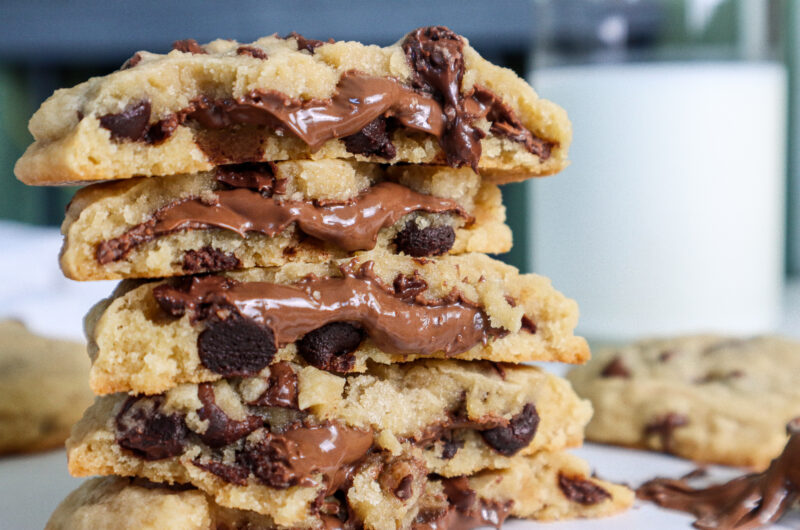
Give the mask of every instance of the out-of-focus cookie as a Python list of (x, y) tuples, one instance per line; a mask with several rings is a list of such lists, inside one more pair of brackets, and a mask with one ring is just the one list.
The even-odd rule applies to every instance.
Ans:
[(589, 364), (572, 370), (568, 377), (580, 395), (592, 401), (596, 413), (586, 431), (587, 438), (594, 441), (659, 450), (694, 460), (731, 465), (765, 468), (780, 452), (787, 440), (785, 424), (800, 413), (800, 387), (797, 383), (797, 375), (800, 371), (800, 343), (778, 337), (764, 336), (745, 339), (710, 335), (699, 335), (667, 339), (646, 340), (625, 347), (600, 351)]
[(80, 418), (83, 412), (92, 403), (92, 395), (86, 381), (89, 364), (84, 345), (75, 342), (45, 338), (30, 332), (21, 322), (13, 320), (0, 321), (0, 453), (28, 452), (49, 449), (62, 445), (68, 436), (72, 425)]

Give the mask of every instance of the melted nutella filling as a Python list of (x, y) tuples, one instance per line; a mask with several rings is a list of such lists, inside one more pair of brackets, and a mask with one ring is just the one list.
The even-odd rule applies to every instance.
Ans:
[[(201, 95), (186, 108), (151, 124), (149, 101), (136, 102), (119, 114), (109, 114), (99, 117), (102, 126), (110, 131), (114, 141), (129, 140), (158, 143), (169, 137), (180, 124), (190, 121), (205, 129), (227, 129), (236, 125), (264, 126), (278, 131), (291, 133), (301, 139), (313, 150), (319, 149), (326, 141), (360, 134), (367, 128), (389, 119), (408, 129), (436, 136), (445, 154), (448, 165), (455, 167), (467, 165), (477, 169), (484, 132), (472, 124), (483, 117), (492, 122), (490, 132), (519, 143), (542, 160), (548, 159), (555, 144), (537, 137), (525, 127), (510, 107), (488, 89), (476, 86), (468, 94), (461, 94), (464, 71), (463, 39), (445, 27), (427, 27), (411, 32), (403, 43), (403, 49), (412, 68), (412, 86), (408, 87), (391, 78), (371, 77), (353, 71), (343, 74), (332, 97), (327, 99), (300, 100), (272, 90), (255, 90), (237, 99), (214, 99)], [(393, 158), (395, 151), (390, 142), (369, 154)], [(359, 146), (355, 152), (365, 152)]]
[(637, 491), (637, 496), (667, 508), (691, 513), (697, 518), (694, 527), (705, 529), (746, 529), (760, 527), (776, 521), (800, 498), (800, 428), (791, 435), (782, 454), (772, 462), (768, 469), (761, 473), (748, 474), (726, 483), (702, 489), (696, 489), (690, 486), (686, 479), (673, 479), (659, 478), (646, 482)]
[(442, 480), (444, 491), (450, 506), (437, 509), (422, 509), (411, 525), (412, 530), (467, 530), (484, 526), (492, 526), (499, 529), (511, 511), (512, 501), (502, 503), (479, 498), (474, 490), (470, 488), (467, 477), (457, 477)]
[[(216, 191), (214, 201), (197, 198), (176, 201), (156, 211), (151, 219), (133, 227), (120, 236), (100, 243), (97, 247), (95, 255), (100, 265), (121, 260), (135, 248), (151, 240), (184, 230), (217, 228), (232, 231), (245, 238), (248, 233), (260, 233), (271, 237), (281, 233), (294, 223), (305, 234), (333, 244), (349, 252), (372, 249), (376, 244), (379, 231), (395, 224), (400, 218), (413, 212), (445, 213), (452, 212), (470, 221), (471, 217), (454, 201), (422, 194), (393, 182), (381, 182), (363, 192), (349, 202), (337, 204), (322, 204), (309, 201), (282, 200), (272, 197), (264, 197), (262, 193), (245, 187)], [(232, 178), (224, 174), (226, 183), (233, 183)]]
[[(193, 277), (183, 289), (165, 283), (155, 288), (154, 295), (161, 308), (174, 316), (180, 316), (191, 310), (193, 320), (226, 319), (232, 312), (271, 331), (276, 346), (281, 347), (296, 341), (308, 333), (332, 322), (354, 322), (360, 325), (378, 348), (388, 353), (430, 355), (441, 351), (450, 356), (462, 353), (496, 333), (483, 311), (462, 299), (455, 292), (451, 298), (432, 302), (401, 299), (374, 274), (371, 262), (366, 262), (357, 269), (352, 263), (342, 269), (343, 276), (320, 278), (311, 276), (292, 285), (285, 285), (266, 282), (240, 282), (218, 276)], [(435, 330), (435, 333), (420, 333), (420, 330)]]

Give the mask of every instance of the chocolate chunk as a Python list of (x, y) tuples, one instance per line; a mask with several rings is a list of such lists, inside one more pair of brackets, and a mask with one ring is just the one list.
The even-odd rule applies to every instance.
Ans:
[(664, 415), (657, 417), (645, 426), (644, 432), (645, 436), (657, 435), (660, 438), (662, 450), (667, 453), (672, 453), (673, 448), (672, 444), (674, 432), (676, 428), (687, 425), (689, 421), (685, 415), (671, 412)]
[(396, 295), (400, 298), (407, 301), (413, 301), (428, 288), (427, 282), (421, 277), (418, 270), (414, 270), (412, 275), (405, 275), (401, 273), (397, 275), (393, 281), (393, 288)]
[(509, 295), (504, 295), (504, 297), (507, 302), (512, 308), (517, 306), (517, 302), (514, 298)]
[(220, 182), (224, 183), (233, 188), (244, 188), (257, 191), (264, 197), (270, 197), (274, 194), (280, 194), (285, 193), (286, 180), (277, 181), (275, 177), (276, 167), (272, 162), (265, 163), (248, 163), (220, 166), (216, 170), (216, 180)]
[(352, 369), (355, 359), (352, 353), (360, 344), (364, 336), (363, 330), (351, 324), (344, 322), (333, 322), (317, 329), (305, 335), (297, 344), (298, 353), (310, 364), (317, 368), (334, 372), (345, 373)]
[(151, 219), (136, 226), (118, 237), (100, 242), (95, 249), (95, 258), (98, 263), (102, 265), (123, 259), (136, 247), (154, 238), (154, 230), (156, 223), (156, 219)]
[(241, 261), (232, 253), (226, 253), (219, 249), (216, 249), (210, 246), (206, 246), (196, 250), (192, 249), (185, 252), (183, 257), (182, 264), (183, 271), (188, 274), (193, 274), (201, 272), (218, 271), (225, 271), (237, 269), (241, 267)]
[(413, 475), (407, 475), (403, 477), (397, 486), (393, 491), (394, 496), (399, 499), (403, 501), (409, 499), (413, 494)]
[(175, 115), (171, 115), (149, 126), (145, 134), (144, 141), (149, 144), (154, 145), (158, 145), (170, 137), (180, 124), (178, 119)]
[(264, 60), (268, 59), (268, 54), (262, 49), (257, 47), (251, 46), (239, 46), (237, 49), (237, 55), (248, 55), (254, 58)]
[(268, 380), (268, 387), (257, 399), (249, 404), (260, 406), (270, 406), (286, 408), (298, 409), (298, 381), (297, 376), (291, 366), (288, 362), (281, 361), (270, 366), (270, 374)]
[[(291, 32), (285, 39), (292, 38), (296, 39), (297, 43), (297, 47), (298, 51), (304, 50), (309, 51), (313, 55), (317, 47), (321, 46), (326, 43), (320, 40), (312, 39), (308, 39), (296, 32)], [(331, 43), (336, 42), (331, 38), (326, 42)]]
[(172, 46), (173, 50), (177, 50), (185, 53), (200, 54), (208, 54), (199, 44), (195, 39), (182, 39), (174, 42)]
[(605, 378), (614, 377), (627, 378), (631, 378), (631, 373), (620, 357), (617, 356), (608, 363), (601, 372), (601, 376)]
[(398, 500), (405, 501), (409, 499), (413, 496), (414, 473), (421, 474), (420, 468), (422, 464), (410, 458), (395, 458), (384, 464), (378, 477), (378, 483), (384, 491), (392, 493)]
[(179, 455), (183, 452), (189, 432), (181, 415), (177, 414), (164, 414), (161, 409), (164, 400), (163, 396), (149, 397), (137, 397), (131, 396), (126, 401), (115, 419), (116, 433), (116, 442), (122, 447), (131, 451), (139, 457), (149, 461), (158, 460)]
[(610, 493), (601, 487), (589, 480), (579, 477), (571, 477), (560, 473), (558, 479), (558, 485), (565, 497), (571, 501), (584, 505), (591, 505), (596, 504), (611, 498)]
[(366, 156), (378, 156), (390, 160), (396, 156), (396, 150), (387, 131), (387, 120), (383, 117), (378, 117), (367, 125), (359, 132), (343, 138), (347, 151), (354, 154), (360, 154)]
[(120, 70), (124, 70), (132, 68), (136, 66), (142, 59), (142, 55), (138, 52), (137, 52), (128, 59), (121, 65)]
[(263, 425), (263, 421), (257, 416), (251, 415), (242, 420), (233, 420), (217, 405), (212, 383), (204, 383), (198, 386), (198, 397), (203, 405), (197, 412), (200, 419), (209, 423), (205, 432), (199, 435), (203, 442), (213, 448), (219, 448), (230, 444), (246, 436)]
[(453, 246), (455, 239), (455, 233), (452, 227), (448, 226), (430, 226), (423, 228), (418, 227), (414, 220), (409, 220), (404, 227), (396, 236), (394, 242), (398, 250), (403, 252), (408, 255), (415, 257), (419, 257), (441, 255), (447, 253)]
[(447, 164), (452, 167), (471, 166), (476, 172), (481, 154), (480, 140), (486, 135), (481, 130), (472, 126), (473, 119), (466, 111), (461, 93), (461, 88), (464, 71), (463, 49), (464, 43), (460, 36), (443, 26), (435, 26), (416, 29), (408, 35), (402, 46), (413, 72), (413, 86), (441, 101), (446, 120), (445, 129), (440, 137), (439, 142), (445, 153)]
[(527, 315), (523, 315), (521, 319), (521, 329), (529, 333), (534, 334), (536, 333), (537, 329), (536, 323), (529, 317)]
[(510, 456), (515, 454), (528, 445), (534, 437), (540, 420), (539, 416), (533, 403), (528, 403), (523, 408), (521, 412), (511, 418), (508, 426), (500, 426), (487, 430), (481, 431), (481, 435), (487, 444), (499, 453), (506, 456)]
[(232, 313), (227, 319), (221, 320), (212, 319), (207, 322), (207, 328), (198, 336), (198, 350), (201, 362), (207, 368), (213, 372), (225, 376), (243, 376), (254, 375), (270, 364), (277, 350), (272, 330), (249, 319), (240, 316), (236, 313)]
[(465, 475), (460, 477), (450, 478), (442, 480), (444, 491), (450, 503), (459, 511), (465, 513), (469, 512), (475, 504), (477, 500), (477, 493), (470, 487), (468, 479)]
[(250, 473), (249, 469), (235, 464), (227, 464), (212, 460), (205, 461), (195, 460), (191, 462), (196, 466), (210, 472), (225, 481), (236, 485), (243, 486), (247, 485), (247, 480)]
[(238, 461), (249, 469), (262, 482), (275, 488), (287, 488), (298, 484), (301, 479), (292, 469), (292, 455), (287, 454), (287, 449), (283, 447), (281, 437), (267, 433), (265, 439), (256, 444), (246, 446), (244, 450), (237, 455)]
[(442, 446), (441, 458), (445, 460), (451, 459), (456, 455), (458, 450), (463, 447), (465, 443), (463, 439), (457, 439), (453, 430), (449, 430), (444, 432), (441, 438)]
[(673, 350), (668, 350), (661, 352), (658, 357), (659, 362), (663, 363), (669, 361), (677, 352)]
[(125, 108), (122, 112), (114, 114), (107, 114), (99, 117), (99, 122), (102, 127), (110, 131), (112, 139), (119, 141), (122, 140), (145, 140), (151, 113), (151, 104), (146, 99), (132, 104)]

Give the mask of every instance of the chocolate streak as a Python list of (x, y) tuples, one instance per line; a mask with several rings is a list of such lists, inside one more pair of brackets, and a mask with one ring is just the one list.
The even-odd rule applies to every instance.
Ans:
[(796, 430), (790, 438), (782, 454), (772, 462), (768, 469), (761, 473), (748, 474), (726, 483), (702, 489), (693, 489), (684, 478), (679, 480), (659, 478), (646, 482), (637, 491), (637, 497), (670, 509), (680, 510), (693, 514), (697, 519), (693, 526), (703, 529), (747, 529), (763, 526), (776, 521), (800, 498), (800, 430)]
[[(343, 277), (331, 278), (309, 277), (292, 285), (286, 285), (264, 282), (239, 282), (217, 276), (193, 277), (187, 290), (164, 283), (154, 289), (154, 296), (163, 309), (174, 316), (182, 316), (187, 309), (194, 312), (193, 319), (216, 318), (232, 311), (271, 330), (278, 348), (294, 342), (306, 334), (331, 322), (358, 322), (377, 347), (388, 353), (430, 355), (439, 351), (452, 356), (464, 352), (481, 342), (486, 342), (494, 331), (483, 311), (454, 294), (452, 298), (433, 302), (407, 301), (401, 299), (374, 274), (372, 262), (366, 262), (358, 268), (352, 263), (342, 268)], [(436, 330), (433, 334), (420, 332), (420, 330)]]
[(133, 227), (120, 236), (102, 242), (97, 246), (95, 256), (101, 265), (122, 259), (135, 248), (151, 240), (183, 230), (217, 228), (233, 231), (243, 237), (252, 232), (264, 234), (271, 237), (283, 232), (293, 223), (304, 233), (335, 245), (349, 252), (374, 248), (380, 230), (393, 225), (405, 215), (419, 211), (434, 213), (453, 212), (471, 221), (471, 217), (454, 201), (422, 194), (393, 182), (380, 182), (344, 204), (316, 204), (310, 201), (286, 201), (264, 196), (259, 192), (244, 188), (217, 191), (215, 199), (212, 203), (198, 197), (174, 202), (156, 211), (151, 219)]

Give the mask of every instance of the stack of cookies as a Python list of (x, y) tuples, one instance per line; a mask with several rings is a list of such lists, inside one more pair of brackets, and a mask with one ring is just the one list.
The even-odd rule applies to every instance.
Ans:
[(584, 362), (590, 353), (584, 340), (573, 335), (578, 307), (539, 276), (524, 274), (483, 254), (508, 251), (512, 242), (497, 184), (556, 172), (565, 166), (571, 127), (562, 109), (540, 98), (517, 76), (482, 59), (462, 38), (444, 27), (419, 28), (389, 48), (272, 35), (245, 46), (225, 39), (200, 46), (194, 41), (178, 41), (166, 56), (139, 51), (119, 71), (53, 94), (29, 123), (36, 140), (16, 167), (18, 177), (31, 185), (102, 181), (80, 189), (66, 212), (61, 266), (75, 280), (124, 279), (111, 297), (95, 306), (86, 318), (93, 390), (99, 396), (67, 441), (70, 472), (77, 476), (110, 475), (87, 483), (64, 502), (50, 521), (51, 528), (99, 527), (111, 520), (124, 527), (237, 528), (307, 527), (430, 528), (499, 525), (508, 516), (542, 519), (604, 516), (629, 506), (631, 491), (590, 476), (588, 465), (564, 451), (580, 445), (592, 410), (565, 381), (522, 363), (528, 361)]

